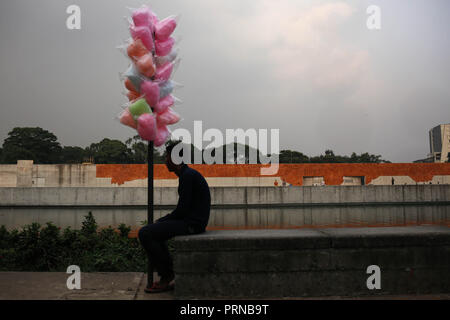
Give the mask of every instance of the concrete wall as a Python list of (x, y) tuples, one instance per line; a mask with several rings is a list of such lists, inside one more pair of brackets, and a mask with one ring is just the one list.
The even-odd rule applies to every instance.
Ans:
[[(310, 230), (258, 230), (208, 231), (202, 234), (176, 237), (174, 267), (176, 279), (175, 295), (177, 299), (202, 298), (263, 298), (376, 295), (409, 294), (450, 293), (450, 228), (439, 226), (422, 226), (420, 227), (374, 228), (349, 228)], [(380, 288), (370, 291), (366, 282), (373, 272), (367, 273), (367, 268), (373, 265), (379, 266)]]
[(0, 165), (0, 187), (16, 187), (17, 185), (17, 165)]
[[(450, 225), (450, 185), (415, 185), (413, 186), (332, 186), (310, 187), (211, 187), (212, 207), (208, 229), (295, 228), (359, 226), (382, 226), (428, 224)], [(18, 228), (32, 222), (45, 223), (51, 221), (61, 227), (80, 228), (84, 217), (90, 210), (101, 227), (114, 226), (124, 223), (137, 229), (147, 217), (147, 188), (19, 188), (0, 188), (0, 225), (5, 225), (9, 228)], [(158, 188), (154, 189), (155, 219), (170, 212), (175, 206), (178, 199), (177, 188)]]

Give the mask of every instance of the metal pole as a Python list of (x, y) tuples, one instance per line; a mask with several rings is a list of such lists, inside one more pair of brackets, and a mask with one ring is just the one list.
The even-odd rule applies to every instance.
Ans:
[[(153, 153), (154, 145), (153, 141), (149, 141), (148, 146), (148, 191), (147, 218), (148, 224), (153, 224), (154, 215), (153, 208), (153, 195), (154, 183), (153, 179), (154, 177), (153, 162), (154, 164)], [(151, 261), (149, 259), (148, 264), (147, 275), (147, 287), (150, 288), (153, 283), (153, 266)]]

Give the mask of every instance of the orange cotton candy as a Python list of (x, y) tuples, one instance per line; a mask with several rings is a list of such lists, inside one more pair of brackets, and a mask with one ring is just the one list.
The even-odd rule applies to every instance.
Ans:
[(124, 82), (126, 88), (130, 91), (136, 91), (136, 89), (132, 83), (127, 77)]
[(135, 39), (127, 48), (127, 53), (130, 58), (135, 61), (141, 57), (149, 53), (149, 52), (140, 39)]
[(127, 92), (127, 96), (130, 102), (131, 101), (138, 99), (140, 96), (140, 94), (138, 92), (134, 91), (129, 91)]
[(151, 54), (145, 54), (137, 60), (136, 65), (136, 66), (140, 73), (149, 78), (153, 76), (155, 74), (156, 68)]

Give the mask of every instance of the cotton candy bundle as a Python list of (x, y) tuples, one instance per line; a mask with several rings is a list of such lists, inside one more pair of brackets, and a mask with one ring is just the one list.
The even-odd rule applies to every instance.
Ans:
[(142, 139), (154, 142), (155, 146), (163, 145), (170, 135), (170, 131), (167, 126), (180, 122), (180, 117), (173, 109), (177, 99), (172, 95), (177, 85), (171, 78), (178, 65), (178, 52), (175, 46), (176, 42), (172, 34), (177, 26), (177, 19), (174, 15), (160, 21), (154, 12), (147, 5), (140, 8), (132, 10), (129, 28), (131, 38), (126, 44), (123, 51), (131, 62), (130, 66), (122, 75), (122, 80), (127, 90), (126, 95), (129, 100), (119, 118), (120, 123), (137, 130)]

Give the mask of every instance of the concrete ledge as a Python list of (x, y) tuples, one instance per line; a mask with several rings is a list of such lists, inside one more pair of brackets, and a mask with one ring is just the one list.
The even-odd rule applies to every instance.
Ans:
[(368, 248), (391, 247), (433, 246), (444, 245), (450, 245), (450, 239), (449, 228), (444, 226), (413, 226), (411, 227), (368, 228), (345, 228), (321, 229), (320, 231), (330, 237), (333, 248)]
[(230, 230), (226, 231), (222, 230), (213, 231), (209, 231), (202, 234), (191, 236), (184, 236), (176, 237), (177, 251), (192, 251), (199, 250), (206, 251), (229, 250), (259, 250), (263, 248), (266, 250), (272, 250), (277, 249), (281, 250), (313, 248), (328, 248), (330, 245), (329, 238), (325, 235), (315, 230), (267, 230)]
[[(174, 243), (176, 251), (174, 263), (176, 279), (175, 297), (179, 299), (187, 298), (254, 297), (262, 298), (266, 297), (347, 296), (405, 294), (450, 293), (450, 228), (437, 226), (419, 227), (369, 228), (306, 230), (285, 230), (209, 231), (199, 235), (176, 237)], [(369, 276), (366, 272), (369, 265), (378, 265), (381, 270), (381, 290), (368, 290), (366, 282)]]

